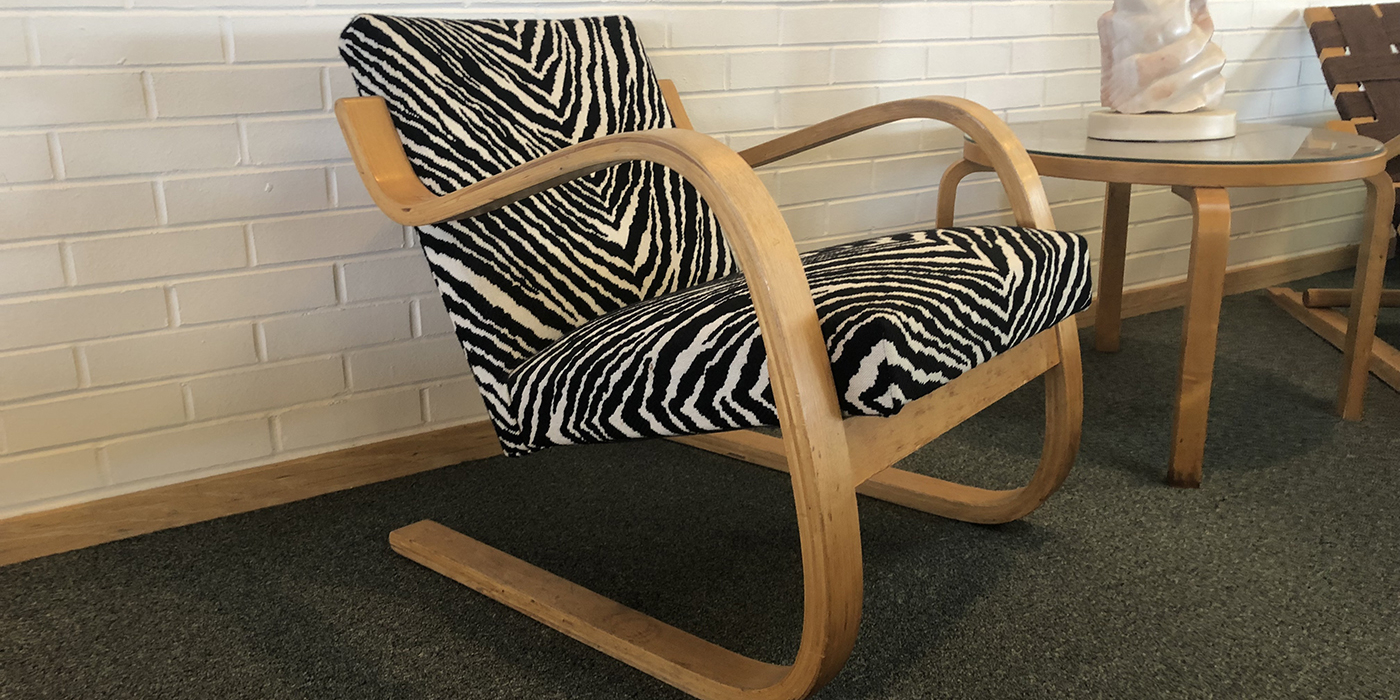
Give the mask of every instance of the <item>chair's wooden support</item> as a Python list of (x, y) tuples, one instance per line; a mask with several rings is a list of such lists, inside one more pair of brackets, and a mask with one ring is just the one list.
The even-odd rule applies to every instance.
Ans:
[[(786, 464), (790, 463), (804, 564), (804, 626), (797, 657), (792, 666), (768, 664), (740, 655), (629, 608), (432, 521), (421, 521), (390, 533), (391, 546), (397, 552), (580, 641), (699, 698), (718, 700), (793, 700), (809, 696), (836, 675), (848, 656), (857, 632), (862, 595), (858, 521), (854, 491), (850, 488), (849, 469), (841, 474), (820, 461), (820, 453), (794, 450), (794, 438), (775, 439)], [(840, 433), (840, 424), (827, 427)]]
[[(750, 149), (743, 158), (714, 139), (684, 128), (614, 134), (570, 146), (446, 195), (434, 195), (416, 177), (382, 98), (339, 99), (335, 109), (352, 157), (373, 200), (390, 218), (404, 225), (425, 225), (485, 213), (545, 189), (622, 162), (649, 161), (669, 167), (690, 182), (711, 207), (742, 269), (755, 306), (781, 431), (783, 463), (791, 475), (803, 564), (804, 599), (802, 636), (793, 666), (780, 667), (747, 659), (626, 608), (455, 532), (426, 521), (395, 531), (390, 540), (397, 551), (698, 697), (719, 700), (790, 700), (807, 697), (837, 674), (851, 651), (859, 624), (863, 592), (861, 549), (854, 477), (829, 359), (806, 277), (792, 237), (772, 198), (751, 167), (899, 118), (932, 118), (950, 122), (985, 146), (1004, 182), (1017, 217), (1024, 225), (1053, 228), (1047, 201), (1027, 154), (1004, 123), (983, 107), (959, 98), (921, 98), (867, 108)], [(1072, 460), (1078, 437), (1078, 394), (1078, 357), (1072, 321), (1061, 324), (1059, 374), (1065, 390), (1051, 389), (1062, 426), (1046, 432), (1064, 469)], [(951, 494), (950, 499), (978, 499), (964, 490)], [(1018, 497), (1020, 501), (1035, 500), (1035, 491)]]
[[(1063, 483), (1077, 453), (1082, 412), (1082, 383), (1077, 324), (1069, 319), (973, 369), (891, 417), (850, 417), (845, 424), (858, 493), (922, 511), (967, 522), (990, 524), (1013, 521), (1034, 510)], [(987, 490), (896, 469), (891, 465), (1042, 373), (1046, 379), (1046, 430), (1040, 464), (1027, 485), (1016, 489)], [(670, 440), (781, 471), (787, 471), (780, 438), (745, 430), (717, 434), (675, 437)]]
[(882, 125), (906, 119), (930, 119), (945, 122), (959, 129), (983, 150), (1004, 188), (1016, 222), (1023, 227), (1054, 229), (1050, 207), (1037, 171), (1029, 155), (1009, 127), (989, 110), (974, 102), (957, 97), (931, 96), (894, 101), (856, 110), (744, 150), (739, 154), (755, 167), (774, 162), (851, 135)]
[[(1303, 295), (1292, 289), (1281, 287), (1267, 288), (1267, 293), (1276, 304), (1319, 336), (1339, 349), (1345, 349), (1348, 323), (1347, 317), (1329, 308), (1311, 308), (1304, 303)], [(1369, 371), (1394, 390), (1400, 391), (1400, 351), (1386, 342), (1376, 341), (1372, 349)]]
[[(1324, 22), (1337, 22), (1337, 15), (1328, 7), (1310, 7), (1303, 11), (1303, 24), (1312, 32), (1317, 30), (1312, 26)], [(1357, 125), (1370, 125), (1377, 122), (1375, 116), (1359, 116), (1351, 119), (1334, 119), (1327, 123), (1327, 128), (1334, 132), (1357, 133)], [(1328, 46), (1317, 49), (1317, 61), (1325, 66), (1332, 59), (1340, 59), (1345, 56), (1351, 56), (1347, 46)], [(1331, 90), (1331, 97), (1335, 98), (1344, 92), (1362, 92), (1362, 83), (1336, 83)], [(1392, 159), (1397, 152), (1389, 149), (1392, 144), (1386, 143), (1386, 150), (1390, 152), (1386, 156), (1386, 160)], [(1373, 12), (1379, 20), (1381, 14), (1379, 7), (1371, 6)]]
[(991, 171), (989, 168), (965, 159), (961, 159), (948, 167), (941, 178), (937, 197), (936, 216), (936, 227), (941, 228), (948, 228), (954, 226), (956, 195), (959, 184), (967, 176), (975, 173)]
[(780, 683), (789, 668), (760, 662), (725, 649), (631, 609), (437, 523), (425, 520), (391, 532), (390, 543), (395, 551), (590, 646), (700, 697), (739, 697)]
[(671, 113), (677, 128), (693, 130), (693, 126), (686, 111), (676, 86), (673, 81), (666, 79), (660, 79), (658, 83), (668, 109)]
[(1364, 236), (1359, 249), (1343, 354), (1343, 373), (1336, 404), (1336, 412), (1345, 420), (1361, 420), (1365, 389), (1372, 356), (1381, 298), (1386, 257), (1391, 230), (1390, 221), (1396, 199), (1392, 180), (1387, 172), (1383, 171), (1366, 179), (1368, 193), (1365, 212)]
[(668, 440), (778, 471), (789, 472), (782, 438), (746, 429), (713, 433), (669, 437)]
[[(1292, 297), (1271, 292), (1275, 301), (1318, 333), (1327, 336), (1323, 331), (1335, 314), (1329, 307), (1349, 307), (1343, 343), (1343, 371), (1336, 402), (1336, 412), (1347, 421), (1361, 419), (1368, 374), (1389, 347), (1373, 337), (1380, 306), (1400, 305), (1400, 292), (1382, 292), (1385, 258), (1391, 242), (1397, 183), (1384, 171), (1367, 178), (1366, 222), (1352, 290), (1309, 289), (1295, 304)], [(1329, 130), (1389, 138), (1385, 145), (1385, 158), (1392, 163), (1400, 154), (1400, 135), (1395, 135), (1388, 76), (1375, 67), (1390, 65), (1395, 48), (1386, 32), (1393, 33), (1394, 4), (1370, 4), (1369, 13), (1361, 6), (1316, 7), (1304, 10), (1303, 16), (1342, 119), (1327, 122)]]
[[(1303, 305), (1309, 308), (1322, 308), (1345, 307), (1350, 306), (1353, 294), (1353, 289), (1312, 288), (1304, 291), (1301, 298)], [(1400, 290), (1383, 290), (1380, 297), (1380, 307), (1400, 307)]]
[(1059, 364), (1062, 324), (1044, 331), (965, 373), (927, 396), (906, 406), (898, 413), (890, 417), (856, 416), (847, 418), (844, 423), (852, 454), (860, 456), (853, 463), (857, 484), (862, 483), (945, 433), (982, 410)]
[[(803, 631), (794, 665), (778, 672), (735, 670), (733, 660), (699, 647), (640, 615), (618, 622), (642, 636), (634, 637), (582, 609), (607, 608), (598, 600), (546, 578), (543, 572), (498, 558), (484, 565), (473, 559), (491, 554), (462, 537), (438, 538), (423, 558), (479, 583), (492, 596), (537, 617), (572, 627), (571, 634), (702, 698), (804, 698), (836, 675), (855, 643), (863, 595), (859, 523), (847, 449), (830, 361), (800, 258), (784, 219), (766, 188), (742, 157), (713, 138), (682, 128), (614, 134), (568, 147), (441, 197), (429, 192), (414, 173), (382, 98), (340, 99), (335, 110), (356, 166), (373, 199), (389, 217), (404, 225), (424, 225), (487, 212), (558, 184), (621, 162), (648, 161), (670, 167), (694, 186), (713, 211), (748, 283), (763, 341), (797, 509), (804, 577)], [(622, 642), (655, 633), (668, 641), (629, 647)], [(535, 594), (549, 592), (560, 596), (553, 605)], [(491, 581), (505, 581), (518, 592), (513, 594)]]
[(1082, 379), (1077, 324), (1068, 318), (1046, 333), (1053, 333), (1057, 344), (1059, 362), (1045, 372), (1045, 431), (1041, 457), (1036, 470), (1026, 485), (1015, 489), (995, 490), (981, 489), (896, 469), (886, 469), (859, 486), (859, 493), (938, 515), (968, 522), (991, 524), (1009, 522), (1020, 518), (1036, 509), (1063, 483), (1076, 457), (1079, 445), (1083, 406)]

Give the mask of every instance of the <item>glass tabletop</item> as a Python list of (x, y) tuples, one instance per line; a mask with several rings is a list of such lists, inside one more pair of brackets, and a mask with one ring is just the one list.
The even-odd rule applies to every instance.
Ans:
[(1206, 141), (1172, 142), (1130, 142), (1089, 139), (1086, 134), (1086, 119), (1029, 122), (1009, 125), (1029, 153), (1042, 155), (1086, 159), (1168, 163), (1254, 164), (1258, 165), (1351, 160), (1384, 153), (1384, 146), (1381, 142), (1362, 136), (1337, 132), (1326, 129), (1274, 123), (1239, 123), (1234, 138)]

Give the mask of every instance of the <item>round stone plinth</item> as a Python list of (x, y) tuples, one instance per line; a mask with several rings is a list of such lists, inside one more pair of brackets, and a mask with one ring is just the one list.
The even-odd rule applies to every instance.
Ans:
[(1097, 111), (1090, 114), (1087, 123), (1088, 138), (1116, 141), (1172, 142), (1227, 139), (1235, 135), (1236, 114), (1233, 110), (1217, 109), (1176, 114), (1170, 113), (1124, 114), (1108, 110)]

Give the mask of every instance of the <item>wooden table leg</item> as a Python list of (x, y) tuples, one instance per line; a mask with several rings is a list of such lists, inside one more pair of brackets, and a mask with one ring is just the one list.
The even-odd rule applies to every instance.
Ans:
[(1184, 317), (1181, 356), (1167, 482), (1173, 486), (1194, 488), (1200, 485), (1219, 318), (1227, 259), (1231, 215), (1228, 195), (1225, 189), (1177, 187), (1172, 190), (1191, 203), (1194, 225), (1187, 282), (1188, 294)]
[(1094, 332), (1095, 349), (1101, 352), (1115, 352), (1119, 350), (1122, 300), (1127, 234), (1130, 212), (1131, 183), (1108, 183), (1106, 187)]
[(1337, 400), (1337, 411), (1345, 420), (1361, 420), (1363, 403), (1378, 315), (1390, 232), (1391, 214), (1395, 205), (1394, 186), (1389, 174), (1382, 172), (1366, 180), (1368, 192), (1364, 236), (1360, 246), (1344, 347), (1344, 369)]

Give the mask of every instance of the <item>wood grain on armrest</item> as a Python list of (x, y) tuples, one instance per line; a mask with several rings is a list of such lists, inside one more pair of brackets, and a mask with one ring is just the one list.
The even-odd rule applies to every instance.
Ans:
[(860, 109), (777, 138), (743, 151), (740, 155), (754, 167), (770, 163), (871, 128), (900, 120), (918, 118), (947, 122), (967, 134), (989, 156), (1009, 198), (1016, 221), (1023, 226), (1048, 229), (1054, 227), (1049, 205), (1037, 172), (1027, 153), (1009, 127), (991, 111), (972, 101), (955, 97), (921, 97), (890, 102)]

